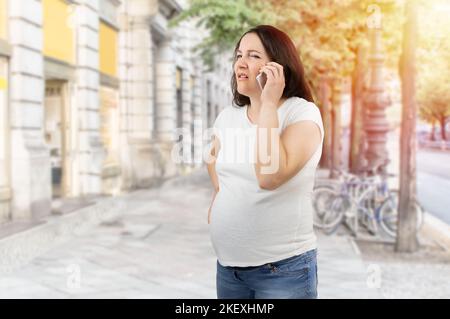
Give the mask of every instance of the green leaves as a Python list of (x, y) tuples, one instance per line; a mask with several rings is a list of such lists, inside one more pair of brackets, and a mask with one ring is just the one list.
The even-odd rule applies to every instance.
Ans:
[(194, 18), (199, 18), (196, 26), (204, 28), (209, 32), (209, 36), (196, 48), (210, 70), (214, 62), (214, 56), (216, 51), (234, 47), (241, 35), (250, 28), (259, 24), (270, 23), (271, 20), (268, 14), (262, 10), (265, 1), (228, 0), (226, 1), (220, 0), (191, 0), (191, 6), (177, 17), (173, 19), (169, 22), (169, 27), (177, 27), (182, 21)]
[[(206, 29), (209, 35), (196, 49), (207, 66), (211, 69), (214, 63), (214, 56), (220, 51), (232, 48), (245, 31), (254, 26), (261, 24), (272, 24), (289, 34), (301, 55), (308, 80), (316, 85), (322, 74), (326, 74), (329, 79), (341, 79), (350, 75), (354, 71), (356, 54), (359, 46), (369, 47), (368, 26), (375, 21), (381, 21), (382, 29), (382, 50), (384, 54), (386, 67), (397, 69), (401, 50), (402, 28), (404, 22), (403, 9), (405, 0), (233, 0), (191, 0), (190, 8), (171, 21), (168, 26), (175, 27), (183, 20), (196, 19), (198, 27)], [(437, 12), (426, 14), (424, 10), (420, 10), (420, 24), (423, 34), (420, 40), (418, 56), (419, 78), (418, 84), (421, 106), (441, 109), (443, 104), (436, 99), (450, 100), (448, 83), (450, 66), (450, 41), (448, 35), (450, 31), (450, 20), (444, 18), (442, 23), (448, 20), (447, 25), (432, 25)], [(435, 2), (446, 2), (442, 0), (421, 0), (422, 9), (432, 7)], [(438, 35), (437, 39), (428, 35)]]
[(450, 31), (450, 21), (447, 14), (438, 9), (438, 4), (443, 4), (445, 1), (435, 1), (431, 2), (422, 2), (419, 10), (420, 14), (419, 21), (421, 27), (418, 41), (417, 60), (417, 86), (418, 92), (417, 99), (420, 117), (424, 120), (430, 123), (446, 121), (444, 119), (450, 116), (450, 38), (448, 35)]

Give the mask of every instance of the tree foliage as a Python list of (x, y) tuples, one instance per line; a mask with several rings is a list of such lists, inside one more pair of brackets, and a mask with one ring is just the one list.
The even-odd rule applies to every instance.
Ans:
[(194, 49), (198, 52), (210, 70), (213, 66), (215, 53), (229, 49), (233, 47), (243, 33), (252, 27), (261, 24), (273, 23), (266, 11), (263, 9), (264, 5), (264, 1), (232, 0), (191, 0), (189, 8), (170, 21), (169, 26), (174, 27), (179, 25), (181, 21), (192, 19), (197, 19), (196, 27), (203, 28), (207, 30), (209, 34), (200, 45)]
[(417, 87), (418, 91), (417, 98), (419, 114), (422, 119), (430, 124), (439, 123), (441, 127), (441, 137), (445, 140), (445, 124), (450, 114), (450, 39), (448, 35), (450, 30), (450, 20), (448, 20), (448, 16), (442, 13), (439, 6), (443, 1), (424, 2), (420, 7), (421, 14), (419, 18), (420, 27), (420, 34), (418, 43), (417, 66), (417, 72), (418, 76)]
[[(171, 27), (177, 26), (181, 21), (194, 18), (197, 22), (197, 26), (206, 29), (210, 35), (196, 48), (207, 66), (212, 67), (215, 54), (233, 47), (242, 34), (250, 28), (260, 24), (271, 24), (281, 29), (290, 35), (302, 57), (307, 76), (315, 92), (321, 75), (325, 75), (332, 79), (342, 79), (350, 75), (354, 69), (357, 50), (359, 46), (369, 47), (368, 27), (376, 23), (381, 16), (383, 51), (386, 67), (397, 69), (401, 47), (404, 0), (304, 0), (300, 1), (284, 0), (190, 0), (190, 7), (169, 23)], [(432, 89), (439, 90), (427, 82), (438, 83), (443, 86), (439, 98), (448, 99), (445, 93), (450, 91), (445, 85), (449, 75), (441, 73), (439, 81), (437, 72), (427, 72), (426, 69), (441, 70), (450, 70), (442, 61), (450, 61), (449, 50), (438, 49), (439, 54), (447, 53), (447, 57), (425, 56), (430, 47), (438, 45), (431, 40), (421, 40), (420, 47), (424, 49), (419, 55), (419, 64), (425, 67), (419, 67), (419, 97), (421, 114), (434, 114), (431, 110), (445, 110), (441, 103), (430, 98)], [(424, 6), (440, 0), (422, 1)], [(424, 32), (436, 33), (437, 27)], [(444, 28), (443, 32), (448, 34), (449, 28)]]
[(306, 72), (314, 91), (315, 84), (320, 76), (325, 73), (332, 79), (340, 79), (350, 75), (354, 68), (355, 58), (358, 46), (363, 45), (368, 46), (367, 24), (381, 16), (381, 22), (384, 27), (383, 32), (387, 61), (392, 65), (396, 65), (400, 51), (402, 1), (398, 0), (304, 0), (300, 1), (284, 0), (231, 0), (227, 1), (217, 0), (191, 0), (190, 8), (169, 23), (172, 27), (187, 19), (198, 18), (197, 26), (203, 27), (209, 31), (209, 35), (197, 49), (207, 65), (211, 67), (213, 58), (216, 52), (233, 47), (242, 34), (251, 27), (261, 24), (272, 24), (289, 34), (294, 41), (303, 58)]
[[(291, 35), (301, 53), (307, 74), (313, 85), (318, 83), (319, 77), (324, 74), (331, 79), (338, 80), (348, 76), (354, 71), (357, 50), (359, 46), (369, 46), (368, 27), (380, 23), (383, 27), (383, 48), (386, 58), (386, 62), (392, 65), (397, 65), (400, 51), (401, 26), (401, 5), (400, 1), (390, 0), (371, 1), (365, 0), (311, 0), (305, 1), (273, 0), (271, 2), (277, 17), (276, 24)], [(288, 15), (283, 13), (287, 11), (292, 13)]]

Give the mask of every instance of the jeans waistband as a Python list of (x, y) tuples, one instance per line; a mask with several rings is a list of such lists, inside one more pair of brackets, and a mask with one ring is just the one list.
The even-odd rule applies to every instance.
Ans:
[(248, 270), (252, 270), (263, 267), (264, 266), (269, 265), (269, 266), (273, 263), (280, 263), (288, 262), (305, 254), (309, 254), (315, 251), (317, 249), (313, 249), (298, 255), (297, 255), (280, 260), (271, 262), (257, 266), (239, 267), (241, 266), (228, 266), (225, 268), (242, 271)]

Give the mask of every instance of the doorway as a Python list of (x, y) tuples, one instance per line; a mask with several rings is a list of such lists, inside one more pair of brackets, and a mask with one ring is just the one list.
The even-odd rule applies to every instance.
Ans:
[(69, 143), (68, 133), (69, 128), (67, 98), (65, 91), (67, 86), (66, 81), (46, 80), (44, 111), (44, 128), (45, 140), (49, 148), (51, 165), (52, 199), (66, 197), (69, 192), (69, 173), (70, 163), (67, 163), (68, 155)]

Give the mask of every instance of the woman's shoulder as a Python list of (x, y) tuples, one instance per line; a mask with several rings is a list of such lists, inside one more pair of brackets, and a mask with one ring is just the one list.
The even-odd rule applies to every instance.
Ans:
[(296, 96), (288, 98), (286, 102), (285, 113), (285, 117), (291, 118), (314, 117), (320, 117), (320, 110), (315, 103), (299, 97)]
[(300, 109), (306, 110), (311, 109), (318, 111), (319, 111), (319, 109), (315, 103), (307, 100), (303, 98), (296, 96), (292, 96), (294, 97), (289, 97), (286, 101), (288, 105), (288, 109), (291, 110), (295, 108)]
[(285, 127), (299, 121), (306, 120), (311, 120), (315, 122), (320, 126), (322, 131), (322, 120), (320, 110), (315, 103), (299, 97), (295, 96), (289, 98), (285, 111), (284, 120), (284, 127)]
[(222, 124), (226, 124), (234, 121), (233, 119), (235, 115), (239, 112), (242, 112), (242, 107), (237, 107), (233, 105), (229, 106), (227, 106), (221, 109), (218, 113), (216, 117), (215, 124), (215, 126), (219, 126)]
[(218, 116), (222, 114), (225, 114), (221, 116), (235, 113), (242, 112), (242, 111), (245, 107), (246, 106), (241, 107), (233, 105), (229, 105), (231, 106), (226, 106), (221, 109), (218, 114)]
[(246, 109), (246, 106), (237, 106), (233, 104), (234, 105), (227, 106), (225, 107), (220, 111), (218, 116), (222, 117), (228, 121), (234, 122), (238, 118), (242, 116)]

